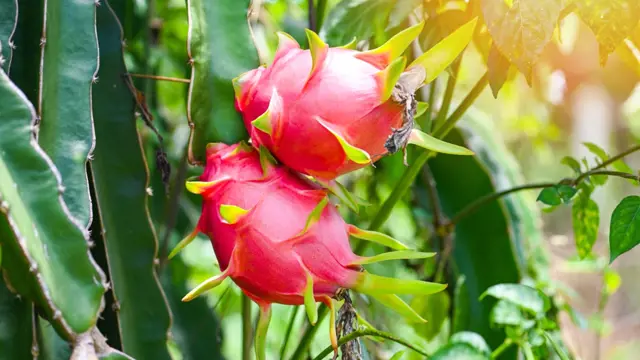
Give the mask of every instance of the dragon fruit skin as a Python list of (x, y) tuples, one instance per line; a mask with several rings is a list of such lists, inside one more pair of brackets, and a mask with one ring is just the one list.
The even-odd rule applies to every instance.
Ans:
[(287, 166), (299, 172), (324, 180), (331, 180), (342, 174), (367, 166), (387, 154), (384, 144), (395, 128), (399, 128), (403, 123), (403, 106), (390, 99), (392, 90), (405, 67), (406, 60), (399, 56), (422, 29), (422, 23), (400, 33), (379, 48), (368, 52), (361, 52), (346, 48), (330, 48), (313, 32), (307, 31), (311, 50), (301, 50), (298, 44), (286, 34), (279, 33), (280, 44), (271, 66), (254, 69), (238, 77), (234, 82), (236, 93), (236, 109), (241, 112), (254, 146), (264, 145), (277, 158)]
[[(222, 272), (198, 286), (182, 300), (187, 301), (220, 284), (226, 277), (230, 277), (261, 309), (261, 318), (256, 335), (256, 352), (262, 359), (271, 303), (298, 305), (304, 304), (311, 322), (315, 324), (316, 312), (315, 302), (322, 302), (334, 310), (333, 300), (341, 289), (353, 289), (370, 295), (415, 321), (424, 321), (412, 309), (392, 293), (409, 294), (430, 294), (444, 289), (446, 285), (381, 277), (363, 271), (362, 265), (373, 262), (406, 258), (425, 258), (434, 254), (409, 251), (403, 245), (383, 234), (365, 231), (345, 223), (334, 206), (329, 202), (327, 192), (285, 167), (274, 165), (261, 159), (257, 151), (244, 144), (228, 145), (215, 144), (208, 147), (206, 168), (199, 181), (187, 182), (187, 189), (203, 196), (202, 215), (194, 232), (181, 242), (171, 256), (193, 239), (200, 231), (210, 238)], [(399, 250), (367, 258), (355, 255), (350, 248), (349, 235), (377, 242)], [(337, 350), (337, 340), (335, 332), (335, 314), (332, 310), (331, 338), (333, 347)]]

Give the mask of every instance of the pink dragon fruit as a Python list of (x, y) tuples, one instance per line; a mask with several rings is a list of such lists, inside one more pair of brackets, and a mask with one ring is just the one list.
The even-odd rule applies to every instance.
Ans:
[[(426, 75), (423, 67), (416, 65), (405, 71), (406, 59), (400, 56), (424, 27), (421, 23), (399, 33), (378, 49), (362, 52), (345, 47), (329, 48), (314, 32), (306, 30), (311, 50), (302, 50), (292, 38), (282, 32), (278, 34), (280, 42), (272, 66), (254, 69), (234, 79), (237, 110), (241, 112), (253, 144), (257, 148), (262, 144), (280, 161), (296, 171), (323, 180), (331, 180), (340, 175), (363, 167), (376, 161), (388, 153), (403, 149), (408, 142), (435, 150), (432, 143), (443, 143), (413, 128), (413, 119), (418, 105), (413, 96), (414, 91), (423, 84)], [(462, 148), (453, 150), (463, 154), (471, 153)]]
[[(362, 265), (380, 261), (413, 258), (425, 258), (434, 254), (411, 251), (399, 242), (381, 233), (366, 231), (345, 223), (329, 199), (326, 191), (285, 167), (276, 165), (247, 145), (242, 143), (233, 145), (213, 144), (208, 146), (206, 168), (199, 181), (187, 181), (187, 190), (203, 196), (202, 214), (195, 230), (177, 246), (170, 256), (185, 246), (200, 232), (210, 237), (222, 273), (205, 281), (182, 299), (187, 301), (220, 284), (228, 276), (262, 309), (256, 335), (256, 353), (259, 359), (264, 359), (266, 333), (270, 316), (270, 304), (275, 303), (294, 305), (304, 304), (311, 323), (315, 323), (317, 317), (316, 302), (322, 302), (332, 309), (330, 335), (333, 347), (337, 352), (337, 340), (335, 330), (335, 308), (332, 300), (344, 289), (350, 289), (370, 295), (413, 321), (425, 321), (395, 294), (430, 294), (443, 290), (447, 285), (411, 280), (403, 280), (378, 276), (364, 271)], [(371, 257), (362, 257), (354, 254), (350, 248), (349, 235), (362, 239), (376, 242), (396, 250)]]

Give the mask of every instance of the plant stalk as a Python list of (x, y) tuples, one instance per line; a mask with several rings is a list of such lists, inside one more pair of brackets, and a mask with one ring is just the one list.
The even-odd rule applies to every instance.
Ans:
[(242, 360), (251, 360), (252, 336), (251, 306), (251, 300), (247, 296), (243, 294), (242, 297)]
[[(364, 330), (359, 330), (341, 338), (338, 342), (338, 347), (350, 341), (360, 337), (367, 336), (372, 336), (387, 339), (395, 342), (399, 344), (403, 345), (427, 358), (430, 357), (428, 353), (421, 349), (416, 347), (408, 342), (392, 334), (372, 329), (368, 329)], [(321, 360), (328, 356), (334, 349), (330, 346), (329, 346), (313, 359), (316, 360)]]

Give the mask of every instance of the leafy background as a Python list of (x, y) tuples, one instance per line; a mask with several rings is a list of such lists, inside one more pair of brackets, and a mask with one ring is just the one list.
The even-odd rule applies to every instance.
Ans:
[[(441, 256), (425, 261), (371, 266), (375, 273), (448, 282), (448, 290), (430, 297), (407, 299), (430, 322), (415, 326), (398, 321), (392, 313), (361, 296), (353, 298), (359, 313), (376, 328), (396, 335), (438, 358), (455, 358), (456, 354), (486, 358), (491, 351), (502, 358), (516, 358), (516, 346), (501, 347), (514, 341), (539, 358), (558, 357), (552, 343), (581, 359), (631, 359), (640, 347), (640, 288), (636, 285), (638, 249), (621, 255), (637, 244), (639, 224), (634, 215), (640, 207), (635, 182), (600, 174), (569, 183), (620, 152), (637, 147), (640, 137), (640, 26), (640, 4), (631, 0), (432, 0), (365, 0), (267, 1), (139, 0), (132, 2), (114, 0), (96, 9), (101, 62), (92, 106), (97, 142), (89, 176), (94, 205), (76, 216), (86, 225), (92, 212), (91, 238), (99, 244), (91, 252), (113, 285), (97, 325), (113, 346), (141, 359), (250, 358), (250, 336), (257, 310), (230, 281), (187, 305), (179, 300), (192, 287), (219, 271), (208, 240), (200, 236), (174, 260), (166, 261), (167, 252), (196, 225), (200, 206), (199, 199), (183, 191), (182, 182), (202, 171), (187, 160), (199, 161), (207, 140), (234, 142), (247, 136), (233, 107), (232, 77), (272, 59), (277, 45), (276, 31), (285, 31), (306, 47), (304, 28), (312, 27), (332, 46), (344, 45), (356, 37), (360, 49), (377, 47), (397, 32), (425, 18), (427, 26), (407, 56), (415, 58), (474, 17), (480, 18), (471, 44), (458, 60), (417, 95), (431, 107), (418, 121), (423, 130), (438, 129), (450, 116), (461, 115), (458, 125), (445, 140), (472, 148), (476, 157), (438, 156), (427, 160), (418, 150), (410, 149), (409, 164), (428, 162), (411, 179), (399, 155), (387, 157), (376, 166), (342, 177), (341, 182), (367, 204), (357, 215), (344, 208), (346, 221), (367, 228), (371, 223), (416, 249), (437, 251)], [(47, 69), (62, 63), (66, 42), (55, 42), (56, 32), (48, 32), (43, 89), (37, 85), (43, 6), (40, 0), (21, 1), (13, 52), (6, 45), (14, 22), (10, 9), (14, 1), (0, 0), (0, 37), (5, 71), (37, 109), (57, 108), (81, 116), (86, 107), (65, 108), (65, 99), (47, 95), (41, 104), (37, 94), (58, 81)], [(310, 329), (302, 310), (276, 305), (267, 343), (270, 359), (316, 357), (329, 343), (323, 335), (328, 319)], [(0, 286), (0, 310), (16, 331), (0, 337), (3, 353), (30, 358), (23, 351), (31, 342), (29, 325), (22, 328), (34, 309)], [(42, 359), (69, 358), (69, 348), (47, 321), (39, 321), (36, 333)], [(137, 98), (108, 86), (125, 72), (187, 79), (191, 82), (156, 81), (133, 76)], [(394, 342), (365, 338), (367, 358), (388, 358), (405, 347)], [(457, 218), (476, 199), (524, 184), (538, 184), (534, 190), (513, 193)], [(637, 176), (640, 158), (632, 153), (622, 161), (613, 162), (612, 169)], [(56, 161), (56, 129), (42, 129), (41, 146)], [(3, 268), (19, 268), (4, 242), (13, 235), (2, 221)], [(88, 62), (87, 77), (95, 65), (95, 53), (71, 60)], [(527, 290), (491, 286), (506, 283), (526, 283)], [(145, 157), (129, 155), (138, 152), (134, 129), (139, 133)], [(115, 13), (121, 21), (125, 46), (123, 57)], [(120, 300), (135, 299), (133, 309), (120, 311)], [(190, 122), (194, 125), (193, 154), (189, 154)], [(404, 358), (421, 359), (423, 355), (407, 350)], [(158, 158), (164, 150), (172, 174)], [(136, 126), (128, 111), (138, 105)], [(392, 208), (383, 205), (389, 197), (399, 200)], [(61, 26), (75, 24), (72, 19), (60, 19)], [(52, 110), (48, 111), (63, 120), (69, 116)], [(129, 266), (141, 263), (152, 273)], [(380, 223), (380, 213), (388, 210), (388, 219)], [(137, 189), (129, 194), (118, 193), (122, 188)], [(149, 184), (144, 183), (145, 164), (148, 168)], [(190, 10), (193, 36), (188, 37)], [(67, 2), (47, 0), (62, 7)], [(547, 343), (541, 333), (556, 340)], [(518, 290), (515, 301), (507, 295)], [(157, 245), (157, 257), (149, 250)]]

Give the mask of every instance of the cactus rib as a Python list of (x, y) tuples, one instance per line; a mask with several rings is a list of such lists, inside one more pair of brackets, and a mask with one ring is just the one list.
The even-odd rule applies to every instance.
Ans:
[(12, 40), (15, 33), (18, 20), (18, 0), (2, 0), (0, 3), (2, 5), (3, 10), (0, 14), (0, 68), (4, 69), (5, 72), (8, 73), (12, 62), (13, 46)]

